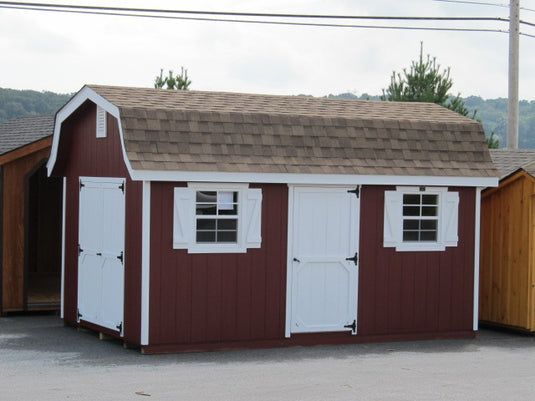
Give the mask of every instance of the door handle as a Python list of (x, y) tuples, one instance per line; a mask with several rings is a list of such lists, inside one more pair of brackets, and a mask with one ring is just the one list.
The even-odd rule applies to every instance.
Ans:
[(352, 257), (346, 258), (345, 260), (349, 261), (353, 261), (356, 266), (358, 263), (358, 252), (355, 252), (355, 255)]

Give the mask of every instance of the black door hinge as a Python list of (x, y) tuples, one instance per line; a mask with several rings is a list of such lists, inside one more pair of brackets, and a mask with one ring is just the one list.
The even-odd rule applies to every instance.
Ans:
[(80, 256), (83, 251), (83, 250), (78, 243), (78, 256)]
[(117, 188), (121, 189), (121, 190), (124, 195), (125, 187), (124, 180), (123, 183)]
[(85, 185), (80, 179), (79, 184), (79, 189), (81, 192), (82, 187), (86, 186)]
[(79, 311), (79, 309), (77, 309), (77, 317), (79, 321), (80, 319), (82, 316), (82, 315)]
[(354, 320), (352, 324), (346, 325), (345, 324), (344, 328), (348, 328), (352, 330), (352, 333), (356, 333), (356, 320)]
[(346, 258), (345, 260), (349, 261), (353, 261), (356, 266), (358, 263), (358, 252), (355, 252), (355, 255), (352, 257)]
[(354, 193), (358, 199), (360, 196), (360, 185), (358, 186), (353, 190), (349, 190), (346, 192), (350, 193)]
[(120, 334), (122, 331), (123, 322), (120, 323), (120, 324), (116, 326), (116, 327)]
[(123, 265), (123, 252), (122, 250), (119, 256), (117, 256), (117, 259), (119, 259)]

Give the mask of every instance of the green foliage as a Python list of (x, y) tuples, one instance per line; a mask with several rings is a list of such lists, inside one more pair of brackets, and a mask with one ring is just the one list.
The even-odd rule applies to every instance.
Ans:
[[(465, 106), (464, 102), (460, 95), (452, 96), (449, 92), (453, 85), (453, 81), (450, 77), (450, 68), (441, 69), (435, 58), (428, 55), (424, 59), (423, 52), (423, 42), (421, 42), (420, 53), (418, 61), (412, 61), (409, 70), (403, 68), (403, 73), (397, 73), (394, 71), (391, 77), (390, 84), (387, 89), (383, 89), (383, 94), (380, 100), (389, 101), (430, 102), (444, 106), (464, 116), (468, 116), (469, 111)], [(470, 117), (475, 119), (475, 112)]]
[(487, 136), (487, 144), (489, 149), (496, 149), (500, 148), (500, 141), (499, 139), (495, 134), (493, 130), (488, 138)]
[(58, 94), (46, 91), (42, 92), (27, 90), (17, 90), (0, 88), (0, 122), (6, 121), (18, 117), (26, 115), (35, 115), (53, 113), (63, 106), (72, 96), (72, 94)]
[(160, 89), (166, 86), (166, 89), (174, 90), (172, 89), (181, 90), (188, 90), (192, 80), (188, 79), (187, 70), (181, 67), (181, 71), (180, 75), (173, 76), (173, 70), (169, 70), (169, 73), (167, 77), (163, 77), (163, 69), (160, 70), (160, 75), (155, 77), (154, 87)]

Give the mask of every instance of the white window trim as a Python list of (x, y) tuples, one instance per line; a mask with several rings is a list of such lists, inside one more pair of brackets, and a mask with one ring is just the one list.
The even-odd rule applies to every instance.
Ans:
[[(383, 247), (395, 247), (397, 251), (443, 251), (448, 247), (453, 247), (457, 246), (458, 240), (458, 210), (459, 196), (458, 192), (450, 192), (447, 187), (427, 187), (423, 188), (414, 186), (408, 187), (402, 186), (398, 186), (395, 191), (385, 191), (384, 224)], [(403, 195), (408, 194), (423, 194), (421, 193), (438, 195), (438, 224), (437, 241), (407, 242), (403, 242)]]
[[(174, 200), (173, 249), (187, 249), (189, 253), (246, 253), (248, 248), (261, 248), (261, 207), (262, 195), (260, 189), (250, 189), (248, 184), (188, 183), (187, 187), (188, 191), (183, 187), (175, 187)], [(230, 191), (238, 193), (238, 206), (237, 225), (238, 235), (236, 243), (196, 243), (196, 226), (195, 195), (197, 191)]]

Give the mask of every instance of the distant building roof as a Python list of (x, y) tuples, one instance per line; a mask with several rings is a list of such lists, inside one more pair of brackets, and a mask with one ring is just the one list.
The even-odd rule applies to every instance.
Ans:
[(490, 153), (492, 160), (500, 174), (500, 178), (505, 178), (519, 169), (523, 169), (535, 177), (535, 169), (533, 165), (535, 162), (535, 149), (491, 149)]
[(0, 123), (0, 155), (7, 153), (52, 135), (54, 131), (54, 114), (46, 114), (48, 115), (26, 116), (13, 119), (6, 122)]
[(126, 153), (133, 170), (170, 171), (278, 173), (424, 176), (477, 177), (496, 177), (497, 173), (490, 158), (481, 124), (433, 103), (365, 101), (359, 100), (194, 91), (183, 91), (89, 85), (87, 87), (118, 108)]

